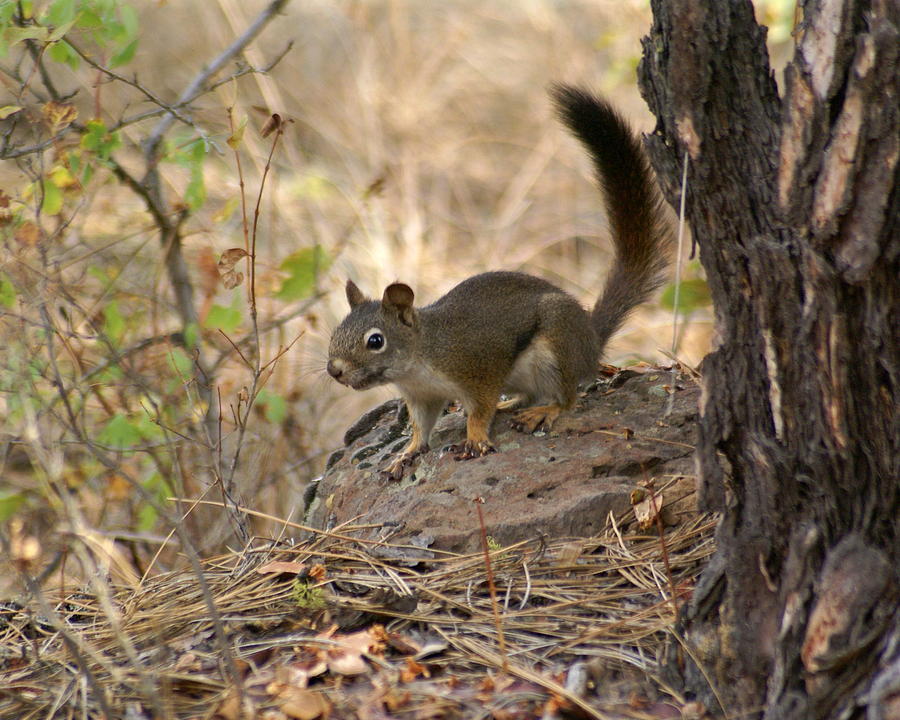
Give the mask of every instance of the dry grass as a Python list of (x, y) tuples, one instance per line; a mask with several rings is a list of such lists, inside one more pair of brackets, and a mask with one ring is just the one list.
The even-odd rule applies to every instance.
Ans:
[[(492, 552), (492, 566), (499, 594), (507, 657), (500, 656), (482, 555), (464, 556), (354, 541), (352, 526), (318, 534), (298, 546), (263, 541), (204, 563), (204, 589), (193, 572), (166, 573), (132, 587), (112, 586), (108, 602), (86, 592), (73, 592), (54, 604), (53, 613), (7, 607), (0, 612), (0, 716), (26, 719), (51, 716), (101, 718), (101, 707), (89, 684), (100, 688), (113, 716), (147, 717), (151, 710), (172, 718), (207, 717), (214, 710), (231, 717), (224, 709), (240, 685), (253, 711), (273, 710), (272, 718), (283, 717), (284, 685), (294, 682), (324, 694), (336, 717), (380, 717), (386, 707), (404, 713), (452, 711), (450, 716), (483, 717), (500, 708), (535, 711), (551, 697), (564, 706), (578, 706), (591, 717), (643, 717), (638, 710), (662, 699), (677, 706), (683, 699), (670, 695), (655, 666), (664, 644), (673, 642), (674, 605), (684, 600), (712, 548), (712, 520), (701, 517), (668, 531), (664, 539), (671, 575), (667, 575), (658, 536), (624, 534), (614, 522), (601, 537), (525, 542)], [(371, 630), (383, 643), (360, 652), (368, 661), (351, 673), (332, 666), (302, 677), (288, 670), (314, 666), (317, 658), (334, 657), (349, 630), (382, 622), (386, 630)], [(309, 584), (324, 589), (325, 609), (298, 608), (292, 574), (257, 573), (257, 569), (274, 561), (303, 564)], [(576, 662), (593, 678), (590, 692), (567, 683)]]

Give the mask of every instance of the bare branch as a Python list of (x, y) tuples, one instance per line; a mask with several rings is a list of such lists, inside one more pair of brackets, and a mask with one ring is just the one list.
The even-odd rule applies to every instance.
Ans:
[(69, 39), (67, 37), (66, 42), (87, 64), (111, 78), (134, 88), (144, 95), (148, 100), (187, 125), (194, 126), (193, 121), (179, 112), (180, 107), (187, 103), (176, 107), (169, 105), (135, 79), (131, 79), (97, 62)]
[[(196, 76), (182, 93), (176, 105), (178, 106), (188, 101), (202, 91), (208, 81), (214, 76), (229, 62), (243, 51), (259, 34), (265, 27), (286, 4), (289, 0), (272, 0), (244, 32), (233, 41), (231, 45), (227, 48)], [(155, 164), (155, 160), (160, 142), (171, 127), (176, 118), (173, 114), (169, 113), (163, 117), (154, 129), (147, 142), (145, 154), (151, 166)]]

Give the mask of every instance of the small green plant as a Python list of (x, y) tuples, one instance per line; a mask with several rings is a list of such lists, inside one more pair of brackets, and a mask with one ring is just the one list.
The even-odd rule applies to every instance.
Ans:
[(316, 585), (314, 579), (307, 577), (299, 577), (294, 580), (292, 588), (292, 596), (297, 606), (303, 610), (312, 611), (324, 609), (325, 605), (325, 597), (323, 588), (319, 585)]

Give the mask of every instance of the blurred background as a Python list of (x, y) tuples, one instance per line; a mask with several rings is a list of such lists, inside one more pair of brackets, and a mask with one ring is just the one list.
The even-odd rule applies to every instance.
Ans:
[[(109, 571), (129, 579), (179, 565), (183, 555), (163, 516), (135, 487), (181, 516), (188, 508), (171, 497), (221, 499), (224, 474), (235, 499), (269, 516), (252, 519), (252, 532), (272, 537), (281, 531), (278, 519), (302, 520), (303, 491), (341, 442), (343, 431), (361, 412), (393, 396), (389, 387), (358, 394), (331, 381), (324, 372), (329, 333), (347, 310), (342, 286), (348, 277), (373, 296), (395, 279), (412, 285), (421, 304), (429, 303), (462, 279), (488, 269), (523, 270), (555, 282), (589, 305), (596, 298), (611, 257), (606, 219), (585, 155), (553, 117), (545, 89), (555, 80), (586, 85), (608, 95), (640, 132), (654, 125), (638, 93), (635, 72), (651, 17), (647, 0), (457, 0), (436, 3), (411, 0), (293, 0), (243, 53), (245, 64), (261, 69), (281, 57), (268, 73), (242, 74), (198, 98), (168, 133), (158, 175), (172, 212), (182, 213), (183, 250), (198, 316), (197, 326), (183, 327), (153, 216), (115, 166), (142, 177), (146, 139), (161, 118), (150, 95), (172, 104), (201, 70), (250, 25), (267, 3), (260, 0), (34, 2), (25, 19), (6, 17), (0, 115), (7, 150), (48, 142), (41, 152), (7, 158), (0, 168), (3, 193), (0, 338), (7, 350), (0, 364), (3, 459), (0, 516), (10, 540), (37, 539), (35, 567), (61, 557), (74, 534), (106, 556)], [(235, 348), (253, 336), (247, 281), (230, 290), (223, 285), (216, 262), (226, 249), (243, 246), (241, 177), (250, 219), (273, 140), (259, 131), (274, 112), (286, 121), (259, 204), (256, 271), (260, 359), (269, 366), (255, 378)], [(609, 363), (664, 362), (672, 344), (671, 285), (637, 313), (606, 350)], [(675, 355), (695, 367), (709, 348), (713, 325), (699, 265), (686, 259), (684, 304)], [(218, 507), (195, 507), (185, 517), (202, 555), (236, 542), (233, 525)], [(51, 142), (44, 74), (85, 128)], [(760, 19), (772, 26), (773, 57), (787, 48), (793, 4), (774, 0), (759, 6)], [(204, 426), (208, 406), (192, 381), (196, 358), (205, 358), (222, 414)], [(111, 21), (90, 26), (84, 8), (106, 5)], [(20, 30), (43, 24), (50, 29), (26, 42)], [(261, 389), (245, 421), (240, 419), (248, 398)], [(215, 77), (226, 78), (240, 67), (231, 62)], [(73, 56), (76, 47), (101, 67)]]

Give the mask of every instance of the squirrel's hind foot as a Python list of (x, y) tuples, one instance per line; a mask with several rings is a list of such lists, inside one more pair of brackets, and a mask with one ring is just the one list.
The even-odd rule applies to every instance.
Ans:
[(467, 440), (459, 444), (450, 445), (449, 449), (454, 455), (454, 460), (466, 460), (481, 457), (497, 451), (490, 442), (484, 441), (471, 441)]
[(511, 420), (511, 427), (522, 432), (533, 433), (540, 429), (547, 430), (551, 429), (553, 424), (559, 415), (562, 409), (559, 405), (548, 405), (544, 406), (536, 406), (524, 409), (516, 413)]

